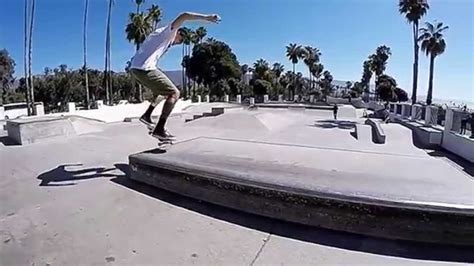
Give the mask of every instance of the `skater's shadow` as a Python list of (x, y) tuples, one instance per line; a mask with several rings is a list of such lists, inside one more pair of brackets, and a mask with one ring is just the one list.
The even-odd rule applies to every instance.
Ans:
[(141, 193), (157, 200), (171, 204), (203, 215), (267, 233), (298, 240), (336, 248), (382, 255), (424, 260), (433, 260), (463, 262), (474, 262), (474, 255), (469, 248), (443, 245), (434, 245), (402, 241), (389, 240), (372, 237), (358, 235), (350, 233), (340, 232), (291, 223), (246, 213), (190, 198), (132, 180), (129, 178), (130, 172), (129, 166), (125, 164), (115, 164), (116, 168), (120, 169), (125, 174), (112, 179), (111, 181), (134, 191)]
[(167, 152), (166, 149), (162, 148), (156, 148), (154, 149), (145, 151), (144, 153), (157, 154), (163, 154)]
[(73, 181), (88, 179), (104, 177), (117, 177), (118, 175), (110, 172), (117, 168), (94, 167), (92, 168), (77, 168), (83, 164), (63, 164), (53, 169), (43, 173), (36, 178), (42, 181), (38, 186), (69, 186), (77, 184)]
[(343, 120), (317, 120), (319, 121), (315, 121), (315, 124), (310, 126), (319, 128), (328, 129), (337, 128), (347, 130), (355, 128), (356, 122)]

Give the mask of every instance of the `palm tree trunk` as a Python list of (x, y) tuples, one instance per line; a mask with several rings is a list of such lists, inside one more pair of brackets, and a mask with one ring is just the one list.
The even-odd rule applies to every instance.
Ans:
[[(182, 64), (182, 93), (185, 94), (185, 71), (184, 64)], [(185, 53), (185, 45), (183, 42), (182, 47), (182, 62), (184, 61)]]
[(89, 0), (85, 0), (84, 18), (83, 33), (83, 42), (84, 52), (83, 56), (84, 62), (84, 69), (85, 81), (86, 101), (86, 109), (90, 109), (89, 96), (88, 73), (87, 64), (87, 24), (88, 8)]
[(27, 51), (28, 47), (28, 19), (29, 21), (28, 14), (28, 0), (25, 0), (24, 17), (24, 75), (26, 90), (26, 95), (27, 109), (28, 115), (29, 117), (31, 115), (30, 94), (29, 79), (28, 70), (28, 59), (27, 55), (28, 55)]
[(428, 92), (426, 102), (429, 105), (431, 105), (432, 101), (433, 86), (434, 70), (434, 64), (435, 56), (432, 54), (431, 53), (430, 60), (430, 70), (429, 79)]
[(293, 63), (293, 84), (290, 95), (289, 94), (290, 100), (294, 100), (294, 96), (296, 87), (296, 80), (295, 67), (295, 63)]
[(33, 82), (32, 65), (32, 44), (33, 30), (34, 22), (35, 4), (35, 0), (32, 0), (31, 11), (30, 23), (29, 36), (29, 53), (28, 58), (29, 56), (28, 65), (29, 65), (28, 70), (30, 81), (30, 102), (33, 116), (34, 115), (36, 115), (36, 112), (34, 104), (34, 86)]
[(418, 70), (419, 51), (418, 38), (418, 29), (419, 23), (417, 19), (413, 24), (413, 28), (414, 48), (414, 54), (413, 75), (413, 79), (412, 100), (412, 104), (415, 104), (417, 101), (417, 90)]
[(110, 83), (109, 74), (109, 66), (110, 46), (110, 26), (111, 14), (112, 0), (109, 0), (106, 31), (106, 37), (105, 58), (104, 77), (105, 81), (106, 99), (106, 103), (109, 104), (110, 102), (110, 86), (109, 81)]

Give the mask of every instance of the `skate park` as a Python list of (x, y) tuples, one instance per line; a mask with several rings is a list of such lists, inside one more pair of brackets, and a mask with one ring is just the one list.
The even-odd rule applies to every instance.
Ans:
[[(385, 137), (385, 144), (375, 143), (361, 109), (341, 105), (337, 120), (333, 119), (331, 110), (295, 108), (250, 108), (239, 103), (212, 103), (184, 104), (170, 116), (169, 127), (178, 137), (176, 142), (165, 150), (159, 149), (156, 140), (147, 135), (147, 129), (133, 117), (117, 117), (109, 123), (82, 118), (59, 116), (71, 121), (75, 134), (20, 145), (10, 141), (5, 131), (0, 150), (6, 189), (2, 194), (8, 199), (1, 212), (9, 215), (3, 222), (10, 235), (3, 235), (5, 241), (23, 237), (34, 245), (31, 223), (37, 228), (44, 219), (48, 225), (35, 234), (65, 234), (75, 239), (80, 236), (69, 232), (69, 226), (76, 224), (83, 234), (93, 238), (95, 230), (104, 230), (110, 234), (120, 235), (124, 228), (112, 226), (112, 219), (123, 216), (120, 210), (129, 210), (135, 204), (134, 215), (160, 209), (176, 208), (193, 223), (203, 219), (245, 228), (281, 231), (260, 226), (262, 219), (272, 219), (262, 224), (277, 224), (305, 235), (327, 230), (336, 247), (388, 256), (394, 255), (405, 259), (424, 258), (429, 260), (470, 261), (469, 250), (472, 245), (472, 219), (473, 215), (472, 174), (452, 162), (432, 156), (414, 144), (410, 130), (397, 123), (381, 124)], [(7, 251), (22, 252), (24, 246), (14, 241)], [(405, 248), (392, 250), (393, 241), (403, 241)], [(107, 219), (100, 221), (91, 217), (100, 216), (96, 211), (107, 213)], [(106, 201), (93, 208), (89, 205), (91, 199)], [(290, 239), (299, 238), (286, 230), (279, 232)], [(61, 248), (67, 258), (80, 255)], [(50, 196), (69, 199), (61, 202), (51, 201)], [(130, 219), (128, 233), (137, 232)], [(20, 167), (25, 160), (32, 161), (28, 168)], [(91, 251), (92, 257), (99, 259), (101, 252)], [(316, 239), (303, 237), (304, 241), (322, 243)], [(156, 232), (172, 238), (173, 233), (164, 233), (163, 229)], [(52, 220), (38, 214), (62, 217)], [(151, 229), (159, 220), (143, 226)], [(366, 258), (368, 262), (381, 261), (370, 256)], [(14, 176), (21, 176), (17, 181), (5, 181)], [(224, 229), (232, 235), (241, 230)], [(175, 221), (178, 226), (192, 226)], [(16, 182), (22, 182), (28, 186), (18, 186)], [(146, 105), (142, 105), (137, 112), (142, 112)], [(10, 212), (19, 208), (23, 213)], [(349, 247), (344, 243), (352, 238)], [(74, 217), (83, 212), (76, 222)], [(426, 244), (437, 242), (435, 247)], [(89, 226), (88, 219), (95, 219)], [(30, 195), (19, 198), (15, 195)]]

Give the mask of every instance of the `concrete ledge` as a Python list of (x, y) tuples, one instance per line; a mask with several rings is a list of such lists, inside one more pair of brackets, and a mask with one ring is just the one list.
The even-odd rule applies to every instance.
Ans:
[(371, 126), (372, 130), (372, 139), (374, 143), (383, 144), (385, 143), (386, 137), (386, 136), (381, 126), (380, 127), (380, 122), (370, 118), (365, 121), (365, 124)]
[(398, 117), (395, 117), (395, 121), (411, 129), (413, 133), (414, 139), (419, 145), (425, 148), (432, 148), (437, 149), (441, 144), (443, 135), (443, 131), (439, 129), (429, 126), (425, 126), (424, 124), (414, 121), (410, 121), (410, 120)]
[(372, 142), (373, 139), (372, 134), (372, 130), (371, 126), (367, 125), (357, 124), (355, 126), (355, 134), (356, 138), (360, 141), (367, 142)]
[[(216, 162), (205, 165), (202, 162), (210, 160), (208, 156), (196, 151), (194, 155), (189, 155), (191, 146), (198, 147), (204, 143), (189, 143), (178, 153), (174, 151), (179, 147), (171, 148), (172, 157), (166, 154), (157, 154), (153, 151), (128, 156), (131, 171), (130, 178), (165, 190), (219, 205), (277, 219), (330, 229), (378, 237), (424, 242), (474, 246), (474, 208), (469, 205), (458, 205), (386, 200), (343, 193), (337, 190), (332, 191), (285, 185), (277, 180), (287, 180), (292, 177), (301, 180), (309, 176), (296, 176), (306, 172), (294, 168), (285, 170), (277, 165), (267, 171), (268, 177), (255, 178), (263, 172), (256, 169), (259, 165), (254, 165), (248, 161), (246, 165), (237, 165), (235, 159), (213, 157)], [(281, 176), (288, 174), (284, 171), (297, 171), (291, 176)], [(201, 156), (201, 161), (192, 161), (193, 156)]]
[(255, 106), (265, 108), (296, 108), (309, 109), (328, 110), (332, 110), (332, 106), (324, 105), (305, 104), (289, 103), (265, 103), (261, 104), (255, 104)]
[(39, 142), (47, 139), (52, 140), (61, 139), (69, 136), (76, 135), (74, 128), (70, 120), (66, 117), (33, 117), (33, 118), (13, 120), (7, 120), (6, 129), (8, 132), (8, 137), (17, 143), (22, 145)]

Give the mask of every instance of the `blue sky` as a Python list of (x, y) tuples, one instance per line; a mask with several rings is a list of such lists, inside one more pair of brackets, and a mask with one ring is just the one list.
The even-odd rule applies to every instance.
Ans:
[[(287, 70), (292, 68), (285, 56), (285, 46), (291, 42), (318, 47), (322, 52), (321, 61), (337, 80), (360, 80), (363, 62), (380, 44), (391, 46), (392, 52), (386, 73), (394, 76), (402, 88), (411, 91), (412, 68), (413, 58), (411, 28), (404, 18), (398, 14), (397, 0), (170, 0), (145, 0), (145, 8), (155, 2), (164, 10), (163, 23), (170, 22), (180, 11), (191, 11), (221, 14), (222, 22), (218, 25), (206, 24), (209, 36), (225, 41), (230, 45), (241, 63), (251, 64), (261, 57), (272, 63), (277, 61), (284, 64)], [(446, 34), (447, 51), (436, 60), (434, 96), (438, 98), (474, 101), (474, 47), (474, 0), (430, 0), (431, 9), (424, 19), (430, 21), (437, 20), (445, 22), (450, 28)], [(33, 71), (40, 74), (46, 66), (54, 67), (64, 63), (73, 68), (81, 67), (82, 61), (82, 21), (84, 0), (37, 0), (33, 55)], [(0, 0), (2, 7), (0, 11), (0, 48), (6, 48), (17, 63), (16, 74), (22, 75), (23, 23), (23, 0)], [(133, 54), (134, 46), (126, 41), (124, 30), (129, 12), (135, 9), (132, 0), (115, 0), (112, 22), (112, 68), (117, 71), (122, 71), (126, 62)], [(90, 0), (89, 25), (88, 60), (91, 67), (103, 68), (105, 29), (107, 5), (107, 0)], [(179, 69), (181, 48), (174, 48), (159, 63), (160, 67), (167, 70)], [(426, 94), (429, 64), (428, 59), (420, 53), (419, 95)], [(303, 64), (299, 64), (297, 70), (308, 73)], [(192, 28), (198, 24), (189, 24)]]

